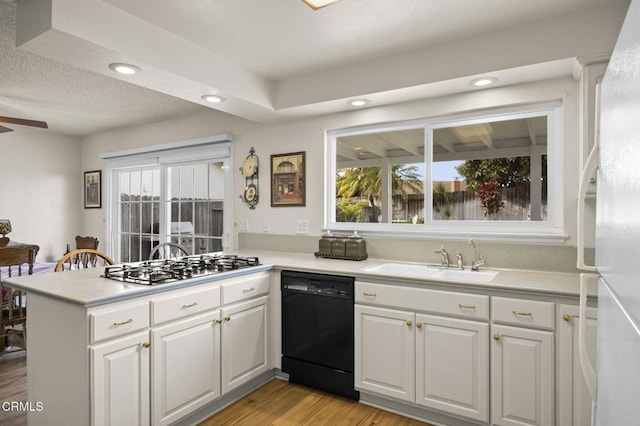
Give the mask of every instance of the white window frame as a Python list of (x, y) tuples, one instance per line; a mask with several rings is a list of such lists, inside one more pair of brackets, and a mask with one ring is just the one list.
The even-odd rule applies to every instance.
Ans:
[[(376, 124), (327, 131), (325, 135), (325, 158), (326, 170), (324, 231), (346, 232), (356, 230), (365, 235), (385, 235), (401, 237), (428, 237), (452, 239), (464, 239), (472, 237), (485, 240), (548, 243), (564, 243), (568, 237), (564, 228), (564, 164), (563, 115), (561, 102), (551, 102), (542, 104), (491, 110), (400, 122)], [(490, 221), (432, 220), (428, 206), (432, 205), (432, 186), (430, 171), (432, 156), (432, 135), (434, 129), (493, 121), (517, 119), (543, 115), (547, 117), (548, 136), (547, 155), (547, 203), (548, 221)], [(394, 131), (423, 127), (425, 131), (424, 159), (426, 174), (424, 182), (425, 194), (425, 224), (360, 223), (346, 222), (336, 222), (336, 138), (361, 134)], [(388, 159), (378, 159), (367, 162), (366, 166), (380, 166), (383, 173), (388, 173)], [(383, 184), (390, 185), (389, 180), (383, 176)], [(392, 158), (391, 162), (396, 163), (398, 159)]]
[(222, 247), (224, 251), (235, 250), (236, 246), (232, 225), (234, 218), (233, 175), (232, 171), (233, 157), (232, 145), (233, 137), (228, 134), (151, 146), (143, 148), (101, 154), (101, 158), (107, 161), (105, 173), (106, 177), (105, 240), (105, 252), (114, 259), (119, 259), (120, 247), (117, 233), (118, 229), (114, 221), (118, 221), (119, 215), (118, 206), (119, 188), (114, 185), (114, 171), (128, 168), (159, 167), (160, 171), (160, 190), (161, 196), (160, 223), (167, 222), (165, 210), (166, 198), (169, 190), (166, 180), (166, 169), (170, 166), (207, 162), (222, 162), (224, 166), (224, 199)]

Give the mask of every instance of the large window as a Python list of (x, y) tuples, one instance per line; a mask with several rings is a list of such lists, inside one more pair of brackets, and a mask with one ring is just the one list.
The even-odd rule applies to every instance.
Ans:
[(148, 259), (153, 247), (162, 242), (173, 242), (185, 246), (190, 254), (217, 252), (232, 249), (230, 226), (232, 220), (231, 203), (228, 198), (231, 194), (230, 143), (203, 143), (196, 141), (192, 146), (128, 155), (117, 153), (108, 154), (109, 162), (108, 172), (110, 185), (107, 230), (109, 253), (120, 262), (130, 262)]
[(337, 130), (328, 132), (327, 229), (357, 229), (375, 232), (398, 233), (474, 234), (511, 236), (525, 235), (534, 239), (562, 237), (562, 149), (560, 107), (543, 108), (441, 119), (429, 119)]

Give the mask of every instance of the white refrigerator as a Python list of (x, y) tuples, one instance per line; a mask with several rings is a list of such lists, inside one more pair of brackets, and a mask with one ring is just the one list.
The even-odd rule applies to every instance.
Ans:
[(595, 422), (596, 426), (623, 426), (640, 425), (640, 0), (632, 0), (601, 86), (600, 121), (600, 157), (597, 184), (596, 245), (596, 266), (599, 273), (598, 298), (597, 398)]

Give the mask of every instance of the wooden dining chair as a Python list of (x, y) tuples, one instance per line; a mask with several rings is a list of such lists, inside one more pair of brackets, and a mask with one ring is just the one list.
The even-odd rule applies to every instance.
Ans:
[(85, 237), (78, 235), (75, 237), (76, 245), (76, 249), (92, 249), (96, 250), (98, 249), (99, 241), (96, 237), (92, 237), (88, 236)]
[[(26, 305), (26, 296), (24, 292), (6, 286), (0, 280), (0, 354), (26, 349), (26, 322), (27, 318)], [(28, 265), (14, 265), (5, 267), (8, 269), (6, 276), (10, 277), (17, 273), (18, 276), (22, 275), (23, 269), (28, 270)], [(22, 341), (12, 339), (13, 336), (20, 336)]]
[(169, 242), (164, 242), (157, 245), (150, 253), (149, 260), (158, 259), (163, 259), (181, 257), (189, 255), (188, 249), (180, 244)]
[(60, 271), (92, 268), (107, 265), (113, 265), (114, 261), (106, 254), (100, 251), (93, 249), (77, 249), (66, 254), (58, 261), (54, 269), (56, 272)]

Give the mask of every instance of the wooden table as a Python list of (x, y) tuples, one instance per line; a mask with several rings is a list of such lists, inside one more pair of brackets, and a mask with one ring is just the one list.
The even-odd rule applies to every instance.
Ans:
[[(39, 250), (39, 245), (10, 241), (7, 246), (0, 248), (0, 267), (7, 266), (21, 265), (25, 263), (29, 265), (28, 270), (30, 276), (33, 272), (33, 266), (35, 262), (36, 256)], [(11, 269), (9, 269), (9, 273), (11, 276)]]
[[(5, 346), (10, 333), (15, 330), (15, 325), (22, 325), (23, 349), (26, 345), (26, 337), (24, 331), (24, 327), (26, 327), (26, 319), (24, 307), (24, 292), (6, 287), (0, 279), (0, 299), (2, 302), (1, 307), (2, 311), (0, 317), (0, 354), (7, 353)], [(2, 277), (2, 267), (7, 267), (8, 271), (6, 276), (10, 277), (14, 274), (12, 270), (14, 266), (17, 266), (17, 275), (22, 275), (22, 266), (28, 263), (28, 272), (30, 276), (33, 272), (33, 266), (39, 249), (38, 245), (15, 242), (10, 241), (6, 246), (0, 248), (0, 277)]]

